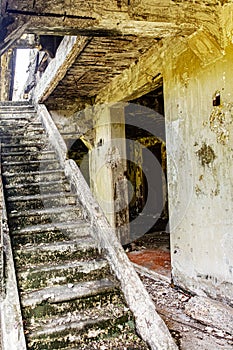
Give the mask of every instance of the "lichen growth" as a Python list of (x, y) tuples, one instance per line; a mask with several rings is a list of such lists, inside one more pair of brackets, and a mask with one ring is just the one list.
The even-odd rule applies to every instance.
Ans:
[(210, 129), (217, 135), (217, 142), (223, 145), (224, 145), (228, 144), (229, 140), (229, 125), (232, 121), (233, 117), (233, 105), (230, 103), (226, 104), (224, 104), (219, 106), (215, 106), (212, 111), (210, 115), (209, 122)]
[(211, 146), (208, 145), (204, 142), (202, 146), (196, 153), (197, 154), (202, 165), (203, 166), (209, 165), (213, 163), (216, 157), (216, 156)]

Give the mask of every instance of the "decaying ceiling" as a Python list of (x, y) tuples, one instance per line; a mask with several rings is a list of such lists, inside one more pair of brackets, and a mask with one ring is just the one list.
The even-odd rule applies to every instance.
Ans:
[[(148, 0), (97, 0), (93, 1), (57, 0), (49, 0), (45, 2), (41, 0), (1, 0), (0, 37), (0, 55), (13, 45), (33, 47), (33, 41), (20, 39), (23, 33), (63, 36), (72, 35), (82, 39), (82, 43), (75, 54), (71, 54), (66, 60), (69, 64), (64, 64), (61, 68), (62, 74), (56, 77), (51, 87), (42, 94), (41, 100), (52, 107), (61, 108), (64, 104), (78, 99), (82, 101), (90, 101), (109, 85), (111, 81), (135, 63), (150, 48), (155, 47), (159, 49), (168, 38), (184, 38), (188, 37), (201, 28), (212, 34), (206, 38), (221, 40), (222, 34), (218, 24), (222, 5), (228, 1), (217, 2), (213, 0), (206, 1)], [(194, 44), (190, 42), (198, 54), (195, 44), (196, 38)], [(161, 73), (158, 63), (158, 74)], [(152, 88), (157, 87), (155, 83)]]

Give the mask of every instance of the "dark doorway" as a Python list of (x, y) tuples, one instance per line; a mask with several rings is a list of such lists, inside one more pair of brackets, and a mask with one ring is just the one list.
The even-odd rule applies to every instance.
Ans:
[[(140, 258), (140, 263), (149, 257), (151, 261), (160, 261), (163, 266), (165, 273), (170, 273), (170, 246), (169, 223), (167, 181), (166, 148), (165, 125), (163, 94), (163, 86), (131, 102), (125, 107), (126, 138), (127, 160), (127, 178), (130, 184), (129, 189), (129, 206), (130, 228), (130, 235), (132, 239), (132, 243), (125, 247), (133, 262), (135, 257)], [(146, 267), (152, 268), (157, 264), (145, 262)]]

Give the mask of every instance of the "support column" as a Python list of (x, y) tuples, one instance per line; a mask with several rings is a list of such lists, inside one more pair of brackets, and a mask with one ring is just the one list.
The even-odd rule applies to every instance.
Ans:
[(15, 56), (15, 51), (12, 49), (10, 49), (0, 57), (0, 63), (1, 61), (0, 70), (0, 101), (7, 101), (12, 99), (13, 89), (14, 79), (15, 65), (15, 61), (16, 57)]
[(90, 181), (92, 191), (106, 215), (111, 226), (116, 229), (116, 234), (123, 245), (129, 242), (129, 224), (128, 204), (127, 181), (125, 174), (127, 168), (126, 157), (125, 134), (124, 106), (120, 104), (102, 105), (95, 107), (94, 115), (95, 121), (95, 147), (90, 153)]

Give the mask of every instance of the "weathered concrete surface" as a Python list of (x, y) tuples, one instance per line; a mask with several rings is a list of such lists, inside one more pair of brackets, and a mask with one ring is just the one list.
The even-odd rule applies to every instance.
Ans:
[[(232, 75), (231, 64), (233, 57), (233, 48), (230, 44), (225, 50), (224, 56), (213, 55), (213, 62), (203, 62), (200, 55), (195, 55), (193, 51), (187, 48), (180, 53), (172, 50), (164, 63), (166, 68), (164, 78), (165, 105), (167, 140), (169, 198), (171, 238), (171, 251), (173, 280), (175, 284), (200, 295), (205, 295), (232, 303), (233, 293), (233, 262), (232, 258), (233, 240), (232, 234), (233, 220), (232, 204), (233, 198), (232, 190), (233, 186), (232, 178), (233, 168), (232, 155), (233, 133), (233, 112)], [(209, 46), (203, 46), (203, 55)]]
[(185, 311), (187, 315), (191, 316), (192, 318), (212, 327), (213, 328), (217, 328), (224, 331), (229, 334), (233, 335), (233, 308), (216, 301), (212, 300), (209, 298), (196, 296), (196, 297), (191, 298), (188, 302), (185, 307)]
[(26, 350), (26, 346), (21, 313), (16, 279), (10, 239), (6, 215), (5, 203), (4, 199), (2, 183), (2, 175), (0, 169), (0, 218), (1, 222), (0, 227), (0, 235), (1, 240), (0, 245), (1, 256), (0, 271), (1, 275), (0, 282), (1, 283), (0, 290), (0, 350)]
[(0, 57), (0, 101), (8, 101), (12, 92), (12, 84), (14, 72), (14, 69), (12, 72), (13, 65), (13, 61), (15, 57), (13, 49), (9, 49), (5, 54)]
[(5, 290), (1, 297), (0, 313), (1, 333), (1, 341), (0, 348), (3, 350), (27, 350), (26, 345), (23, 327), (22, 317), (21, 312), (16, 278), (9, 233), (6, 219), (6, 215), (3, 219), (4, 220), (3, 231), (3, 240), (6, 260), (5, 261)]
[(43, 105), (38, 105), (38, 113), (40, 116), (43, 125), (45, 129), (49, 139), (52, 139), (53, 141), (52, 143), (62, 165), (63, 164), (64, 166), (64, 160), (66, 159), (67, 153), (67, 149), (66, 145), (64, 141), (60, 136), (59, 132), (45, 106)]
[(93, 114), (94, 118), (95, 136), (94, 148), (90, 151), (90, 177), (91, 189), (95, 197), (99, 203), (112, 227), (116, 229), (116, 234), (122, 244), (126, 244), (130, 241), (129, 230), (128, 196), (127, 185), (127, 180), (125, 176), (125, 172), (127, 167), (126, 160), (125, 124), (124, 115), (124, 105), (120, 104), (105, 105), (96, 105)]

